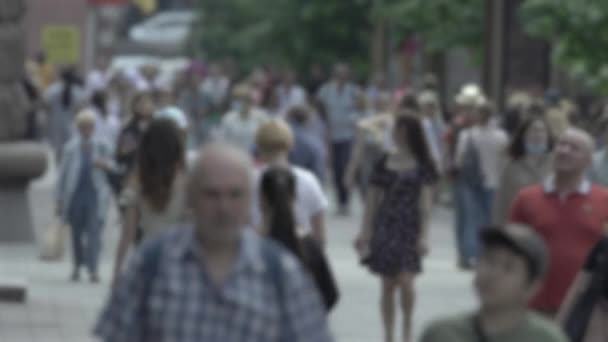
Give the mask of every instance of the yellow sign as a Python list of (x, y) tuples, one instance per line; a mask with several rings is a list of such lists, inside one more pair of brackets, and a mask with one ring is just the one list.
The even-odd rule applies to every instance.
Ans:
[(158, 6), (157, 1), (158, 0), (135, 0), (135, 4), (141, 11), (145, 16), (150, 15), (156, 12)]
[(80, 61), (80, 50), (81, 46), (80, 41), (80, 30), (78, 27), (70, 25), (51, 25), (43, 28), (42, 37), (42, 45), (50, 63), (67, 65), (74, 64), (78, 64)]

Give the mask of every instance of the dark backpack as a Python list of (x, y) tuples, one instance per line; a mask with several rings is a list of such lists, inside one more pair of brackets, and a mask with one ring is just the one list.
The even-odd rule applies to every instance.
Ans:
[(475, 145), (472, 136), (468, 136), (467, 139), (462, 164), (459, 171), (460, 176), (463, 181), (468, 185), (475, 188), (482, 188), (485, 186), (484, 181), (484, 177), (481, 166), (481, 159), (480, 154), (478, 149)]

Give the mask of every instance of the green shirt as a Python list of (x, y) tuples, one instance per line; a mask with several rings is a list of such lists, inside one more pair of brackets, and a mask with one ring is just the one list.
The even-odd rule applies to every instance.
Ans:
[[(499, 336), (495, 336), (489, 337), (487, 342), (567, 342), (567, 339), (556, 324), (537, 314), (533, 313), (528, 313), (524, 324), (519, 328)], [(426, 329), (422, 336), (421, 342), (480, 342), (475, 332), (472, 313), (434, 322)]]

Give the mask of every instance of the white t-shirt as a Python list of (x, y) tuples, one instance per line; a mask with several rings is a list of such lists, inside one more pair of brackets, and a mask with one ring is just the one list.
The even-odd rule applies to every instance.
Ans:
[(226, 97), (228, 93), (228, 89), (230, 84), (229, 80), (225, 77), (209, 77), (204, 80), (201, 84), (199, 88), (200, 93), (207, 97), (211, 100), (214, 105), (219, 105)]
[(220, 127), (220, 138), (226, 142), (234, 145), (246, 151), (251, 151), (254, 144), (255, 136), (260, 125), (268, 121), (269, 117), (266, 112), (260, 109), (253, 108), (247, 117), (243, 118), (239, 112), (235, 111), (229, 112), (222, 120)]
[(114, 114), (110, 113), (104, 118), (98, 111), (93, 109), (96, 113), (95, 136), (98, 140), (103, 141), (109, 149), (110, 148), (113, 152), (116, 145), (121, 128), (121, 123), (119, 118)]
[[(296, 180), (295, 218), (299, 236), (304, 236), (310, 234), (312, 230), (310, 223), (312, 217), (326, 210), (328, 206), (328, 201), (317, 178), (309, 171), (292, 165), (290, 168)], [(256, 170), (254, 181), (254, 196), (252, 214), (253, 227), (259, 227), (262, 222), (262, 215), (259, 201), (261, 176), (268, 166), (262, 166)]]
[(291, 109), (295, 106), (301, 105), (305, 105), (307, 101), (307, 97), (306, 92), (303, 87), (298, 85), (294, 85), (288, 89), (285, 85), (280, 85), (282, 86), (277, 87), (275, 92), (277, 97), (279, 109), (278, 110), (278, 115), (281, 117), (285, 117)]
[(502, 129), (498, 128), (493, 123), (482, 127), (476, 126), (468, 129), (460, 134), (457, 145), (456, 156), (456, 160), (457, 166), (461, 166), (463, 162), (465, 152), (471, 138), (479, 153), (482, 174), (483, 173), (485, 185), (488, 189), (496, 189), (498, 186), (505, 160), (505, 153), (509, 140), (507, 135)]
[(95, 69), (90, 72), (87, 76), (86, 81), (86, 86), (88, 94), (91, 95), (97, 91), (102, 91), (108, 88), (110, 81), (111, 77), (110, 73), (102, 70)]

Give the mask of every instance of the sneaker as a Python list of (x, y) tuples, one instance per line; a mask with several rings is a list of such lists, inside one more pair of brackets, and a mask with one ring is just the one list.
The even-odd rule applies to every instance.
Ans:
[(348, 206), (344, 205), (345, 206), (340, 206), (337, 213), (339, 217), (340, 216), (346, 217), (350, 216), (350, 210)]
[(98, 275), (96, 274), (92, 274), (91, 273), (90, 278), (91, 283), (92, 283), (96, 284), (100, 282), (100, 279)]
[(459, 268), (464, 271), (471, 271), (475, 269), (476, 267), (476, 260), (473, 258), (469, 258), (471, 259), (461, 259), (459, 262)]

